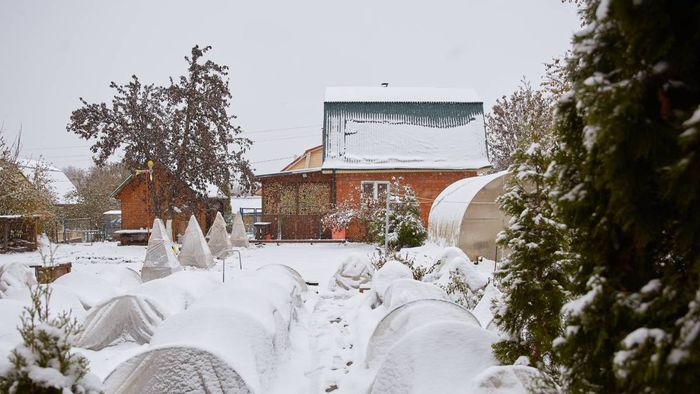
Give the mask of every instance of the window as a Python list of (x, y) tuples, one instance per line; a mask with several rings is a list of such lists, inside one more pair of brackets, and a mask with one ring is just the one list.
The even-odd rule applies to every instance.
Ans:
[(371, 198), (377, 200), (381, 197), (385, 195), (388, 189), (389, 185), (389, 181), (361, 181), (361, 188), (362, 198)]

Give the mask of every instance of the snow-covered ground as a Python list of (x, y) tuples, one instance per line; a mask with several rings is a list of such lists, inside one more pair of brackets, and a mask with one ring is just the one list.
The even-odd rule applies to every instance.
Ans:
[[(145, 246), (119, 246), (115, 243), (61, 245), (57, 250), (56, 261), (73, 263), (73, 274), (58, 279), (54, 286), (55, 308), (71, 308), (93, 333), (83, 338), (82, 345), (94, 349), (75, 348), (89, 359), (92, 372), (103, 380), (118, 367), (162, 347), (161, 343), (201, 343), (235, 365), (235, 358), (224, 351), (242, 346), (231, 338), (237, 334), (216, 327), (230, 325), (239, 311), (255, 316), (260, 326), (276, 332), (278, 326), (285, 327), (282, 337), (274, 336), (274, 367), (264, 368), (255, 376), (257, 391), (275, 393), (327, 393), (387, 392), (387, 387), (393, 387), (393, 392), (416, 392), (432, 384), (426, 377), (437, 373), (441, 383), (434, 387), (446, 388), (477, 384), (482, 381), (492, 382), (490, 372), (516, 376), (513, 371), (492, 371), (495, 365), (489, 346), (499, 335), (494, 331), (485, 329), (490, 320), (489, 301), (498, 297), (498, 291), (490, 285), (484, 287), (493, 275), (494, 263), (486, 260), (475, 266), (458, 250), (429, 245), (401, 252), (416, 265), (430, 267), (440, 259), (441, 263), (422, 282), (414, 280), (410, 268), (394, 262), (375, 272), (369, 261), (377, 248), (366, 244), (290, 244), (255, 246), (242, 250), (242, 272), (236, 257), (226, 260), (226, 285), (221, 284), (223, 264), (219, 262), (209, 270), (185, 267), (185, 271), (141, 285), (138, 276), (146, 251)], [(280, 325), (278, 313), (288, 297), (282, 290), (281, 298), (273, 294), (279, 286), (269, 281), (280, 268), (256, 272), (259, 267), (282, 264), (295, 269), (310, 286), (297, 303), (292, 302), (292, 314), (282, 318), (288, 325)], [(456, 304), (439, 286), (451, 272), (459, 273), (478, 296), (486, 293), (488, 301), (474, 307), (474, 315)], [(26, 302), (26, 291), (2, 294), (3, 284), (0, 280), (0, 306), (4, 314), (18, 315), (20, 303)], [(0, 352), (7, 354), (18, 337), (10, 331), (19, 321), (5, 315), (0, 326)], [(11, 263), (40, 264), (38, 253), (0, 255), (0, 272)], [(100, 321), (99, 314), (107, 315), (120, 308), (132, 314), (127, 319), (134, 327), (124, 328), (122, 322)], [(440, 374), (428, 365), (451, 351), (456, 368)], [(185, 333), (202, 325), (212, 338), (222, 338), (211, 344), (206, 339), (186, 337)], [(274, 303), (276, 312), (269, 316), (264, 313), (266, 301), (252, 298), (246, 301), (235, 298), (257, 293)], [(127, 338), (141, 338), (141, 344), (130, 340), (113, 341), (108, 333), (113, 329), (119, 332), (133, 330)], [(342, 275), (351, 289), (328, 285)], [(434, 337), (453, 336), (453, 331), (466, 338), (433, 342)], [(523, 391), (481, 391), (474, 385), (474, 392), (493, 392), (514, 393)], [(236, 312), (220, 309), (237, 303)], [(223, 311), (220, 318), (203, 311)], [(518, 378), (511, 378), (511, 389), (519, 384)], [(459, 365), (471, 365), (468, 374)], [(416, 316), (431, 316), (425, 322)], [(3, 354), (0, 366), (8, 363)], [(422, 349), (416, 356), (411, 348)], [(425, 325), (444, 320), (443, 324)], [(236, 370), (249, 368), (242, 364)], [(369, 357), (368, 344), (373, 352)]]

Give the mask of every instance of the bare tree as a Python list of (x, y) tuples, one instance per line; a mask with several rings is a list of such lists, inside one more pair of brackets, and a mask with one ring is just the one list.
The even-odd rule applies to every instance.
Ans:
[[(153, 160), (159, 169), (171, 175), (161, 178), (157, 188), (150, 188), (150, 203), (156, 215), (164, 218), (173, 217), (176, 195), (182, 206), (193, 207), (197, 205), (196, 199), (204, 195), (209, 185), (215, 185), (226, 191), (237, 177), (239, 183), (252, 183), (252, 172), (244, 154), (251, 144), (250, 140), (238, 136), (242, 131), (231, 123), (234, 117), (228, 114), (231, 96), (228, 83), (228, 67), (203, 58), (211, 48), (195, 46), (191, 51), (191, 56), (185, 57), (188, 67), (186, 74), (175, 79), (171, 78), (169, 86), (143, 85), (135, 75), (127, 85), (109, 84), (116, 92), (111, 104), (91, 104), (81, 98), (83, 106), (73, 112), (67, 130), (87, 140), (95, 140), (90, 150), (97, 155), (92, 158), (99, 167), (118, 151), (124, 152), (122, 163), (129, 169), (144, 169), (148, 160)], [(183, 183), (196, 191), (194, 195), (178, 192), (183, 187)], [(182, 198), (192, 200), (182, 204)]]
[(552, 98), (541, 91), (533, 89), (529, 82), (523, 78), (520, 86), (510, 97), (502, 96), (493, 107), (491, 113), (486, 115), (486, 123), (489, 154), (495, 171), (507, 169), (512, 162), (512, 154), (521, 144), (537, 139), (543, 135), (552, 133)]

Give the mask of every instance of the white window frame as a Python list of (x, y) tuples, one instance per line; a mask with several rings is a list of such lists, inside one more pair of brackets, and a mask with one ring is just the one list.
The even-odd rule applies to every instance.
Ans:
[(386, 185), (386, 190), (389, 190), (390, 186), (390, 182), (388, 181), (361, 181), (361, 197), (364, 198), (365, 185), (369, 184), (373, 184), (372, 191), (373, 189), (372, 196), (371, 196), (374, 200), (378, 200), (379, 196), (379, 191), (378, 193), (379, 185)]

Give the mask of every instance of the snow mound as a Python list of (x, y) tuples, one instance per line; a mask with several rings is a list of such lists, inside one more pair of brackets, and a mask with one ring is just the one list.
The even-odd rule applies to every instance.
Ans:
[(108, 283), (112, 286), (127, 291), (140, 285), (141, 285), (142, 281), (140, 276), (137, 272), (130, 268), (112, 264), (105, 264), (93, 263), (95, 264), (83, 265), (74, 265), (73, 268), (72, 273), (90, 274)]
[(23, 341), (17, 328), (22, 324), (20, 318), (26, 304), (17, 300), (7, 299), (0, 299), (0, 316), (3, 316), (0, 320), (0, 371), (4, 370), (6, 366), (9, 366), (9, 361), (7, 356), (16, 346)]
[(166, 235), (166, 230), (161, 220), (157, 218), (154, 221), (150, 237), (148, 243), (145, 260), (141, 272), (142, 282), (165, 277), (182, 269), (175, 255), (172, 243)]
[(272, 271), (286, 275), (293, 280), (295, 285), (298, 289), (300, 293), (304, 293), (308, 291), (308, 287), (299, 272), (290, 267), (286, 265), (280, 264), (269, 264), (258, 268), (256, 271)]
[[(51, 291), (51, 295), (49, 303), (49, 314), (51, 318), (57, 317), (63, 312), (68, 312), (82, 324), (86, 314), (84, 307), (79, 298), (70, 288), (56, 283), (49, 285)], [(31, 305), (31, 296), (29, 288), (25, 288), (17, 289), (13, 288), (8, 294), (7, 299), (15, 300), (27, 305)]]
[(368, 342), (365, 361), (368, 368), (374, 368), (378, 366), (394, 344), (411, 331), (419, 327), (441, 321), (451, 321), (460, 322), (480, 327), (479, 322), (468, 310), (457, 304), (448, 301), (436, 299), (424, 299), (407, 303), (395, 309), (382, 318), (375, 328)]
[(210, 352), (197, 348), (179, 345), (161, 347), (139, 354), (119, 364), (115, 370), (108, 375), (104, 383), (105, 392), (116, 394), (138, 393), (147, 394), (156, 394), (173, 392), (190, 393), (253, 393), (245, 381), (235, 370), (221, 358)]
[(136, 295), (121, 295), (108, 300), (92, 308), (85, 319), (84, 330), (78, 341), (78, 346), (93, 350), (100, 350), (106, 347), (123, 342), (134, 342), (141, 344), (149, 342), (156, 326), (166, 318), (168, 314), (162, 310), (157, 303), (147, 297)]
[(232, 253), (232, 244), (228, 233), (226, 229), (226, 224), (224, 219), (220, 212), (217, 212), (216, 218), (208, 232), (206, 237), (208, 240), (208, 246), (212, 255), (217, 258), (224, 258)]
[(428, 299), (436, 299), (449, 301), (449, 297), (444, 290), (434, 285), (410, 279), (397, 279), (391, 283), (384, 293), (383, 304), (388, 310), (392, 310), (412, 301)]
[(33, 270), (24, 264), (15, 262), (4, 264), (0, 267), (0, 299), (7, 297), (9, 292), (16, 289), (25, 289), (37, 284)]
[(270, 277), (252, 273), (245, 276), (241, 276), (234, 279), (231, 284), (239, 289), (248, 291), (257, 294), (259, 298), (267, 299), (272, 303), (284, 321), (287, 329), (291, 323), (292, 319), (296, 317), (296, 307), (298, 306), (295, 287), (289, 288), (279, 281), (271, 280)]
[(492, 354), (491, 345), (499, 339), (496, 335), (478, 327), (469, 324), (447, 321), (441, 321), (417, 328), (409, 332), (391, 348), (378, 370), (370, 393), (399, 393), (403, 394), (420, 393), (465, 393), (465, 387), (469, 387), (472, 379), (488, 367), (498, 365)]
[(473, 310), (474, 315), (479, 319), (479, 321), (483, 327), (487, 327), (493, 318), (493, 314), (491, 310), (492, 304), (495, 300), (496, 302), (500, 301), (502, 294), (493, 284), (489, 284), (485, 289), (482, 297)]
[(232, 246), (237, 247), (249, 247), (249, 243), (248, 238), (243, 221), (242, 217), (239, 212), (235, 212), (232, 221), (232, 229), (230, 237)]
[(528, 366), (518, 365), (507, 365), (505, 366), (492, 366), (486, 369), (473, 379), (472, 386), (469, 392), (476, 394), (526, 394), (533, 393), (554, 394), (559, 392), (556, 386), (552, 384), (551, 386), (541, 385), (546, 381), (552, 381), (537, 369)]
[(184, 266), (192, 266), (202, 268), (209, 268), (214, 265), (213, 257), (202, 231), (194, 215), (193, 214), (190, 218), (182, 240), (182, 247), (178, 256), (180, 263)]
[(373, 269), (367, 256), (357, 253), (353, 253), (346, 258), (340, 265), (330, 281), (328, 287), (330, 291), (343, 290), (355, 290), (368, 283), (372, 278)]
[(431, 282), (445, 286), (451, 282), (451, 275), (455, 275), (465, 282), (471, 291), (476, 291), (483, 288), (487, 285), (489, 280), (488, 276), (480, 272), (476, 267), (462, 251), (455, 247), (450, 247), (445, 249), (436, 266), (433, 272), (425, 277), (423, 281)]
[(88, 309), (107, 299), (114, 297), (119, 293), (112, 284), (94, 275), (82, 272), (71, 272), (56, 279), (53, 283), (56, 285), (61, 285), (71, 289), (78, 297), (83, 306)]
[(185, 271), (181, 271), (166, 277), (145, 283), (129, 292), (129, 294), (146, 296), (157, 302), (160, 308), (170, 314), (174, 314), (182, 311), (187, 308), (198, 298), (217, 288), (221, 285), (216, 275), (208, 272)]
[(393, 281), (400, 279), (413, 279), (413, 274), (410, 268), (398, 261), (390, 260), (385, 263), (373, 276), (372, 283), (373, 288), (380, 300), (383, 300), (386, 289), (390, 286)]

